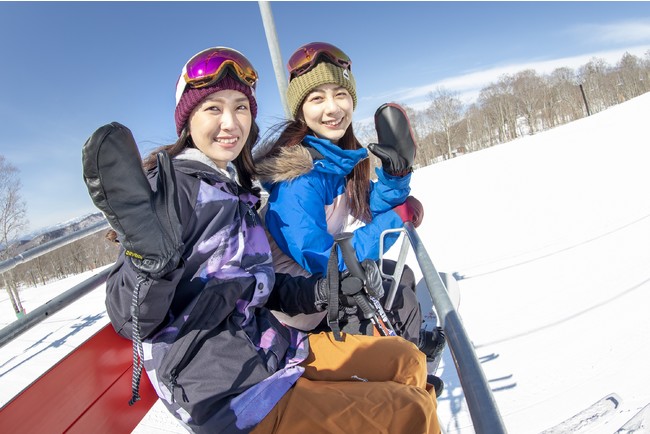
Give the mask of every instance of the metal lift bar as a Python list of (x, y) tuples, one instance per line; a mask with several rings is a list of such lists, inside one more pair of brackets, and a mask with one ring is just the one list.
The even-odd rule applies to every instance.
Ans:
[(491, 390), (458, 313), (451, 302), (446, 288), (427, 252), (412, 223), (408, 222), (403, 227), (412, 246), (434, 306), (446, 335), (473, 423), (474, 429), (477, 434), (498, 434), (507, 432), (504, 425)]
[[(64, 308), (106, 281), (110, 269), (106, 269), (72, 288), (0, 330), (0, 347), (31, 328), (54, 313)], [(8, 271), (22, 263), (36, 258), (87, 236), (108, 228), (108, 221), (103, 220), (84, 229), (48, 242), (7, 260), (0, 262), (0, 273)]]
[(48, 253), (61, 247), (104, 229), (108, 229), (109, 225), (106, 220), (102, 220), (86, 228), (53, 240), (31, 249), (16, 256), (0, 262), (0, 273), (3, 273), (12, 269), (16, 266), (22, 263), (38, 257), (44, 254)]

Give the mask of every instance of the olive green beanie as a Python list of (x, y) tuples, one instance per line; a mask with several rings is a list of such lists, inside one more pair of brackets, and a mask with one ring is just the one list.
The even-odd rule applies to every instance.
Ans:
[(346, 89), (352, 97), (353, 101), (353, 108), (356, 108), (357, 103), (356, 86), (355, 80), (351, 70), (342, 68), (326, 61), (321, 61), (311, 70), (301, 75), (290, 80), (287, 91), (287, 99), (293, 118), (297, 118), (296, 117), (303, 101), (312, 90), (320, 85), (332, 83), (337, 84)]

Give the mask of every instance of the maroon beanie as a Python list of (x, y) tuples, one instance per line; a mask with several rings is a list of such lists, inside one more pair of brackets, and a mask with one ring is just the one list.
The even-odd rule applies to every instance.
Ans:
[[(246, 95), (250, 103), (250, 108), (253, 119), (255, 119), (257, 114), (257, 105), (253, 88), (234, 78), (228, 72), (224, 77), (214, 84), (206, 87), (196, 88), (186, 86), (180, 98), (177, 102), (175, 112), (175, 119), (177, 134), (180, 136), (183, 129), (186, 125), (193, 110), (207, 96), (215, 92), (228, 89), (238, 91)], [(181, 76), (179, 80), (185, 80)]]

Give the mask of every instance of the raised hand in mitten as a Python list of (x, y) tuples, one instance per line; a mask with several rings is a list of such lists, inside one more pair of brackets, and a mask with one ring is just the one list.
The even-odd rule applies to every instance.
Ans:
[(182, 243), (181, 235), (182, 231), (174, 171), (168, 154), (162, 151), (157, 155), (158, 173), (156, 192), (152, 190), (143, 170), (139, 152), (130, 130), (116, 121), (101, 127), (93, 133), (84, 145), (82, 151), (83, 176), (92, 200), (96, 207), (102, 211), (111, 226), (117, 233), (120, 241), (132, 263), (139, 270), (154, 278), (159, 278), (176, 268), (181, 259)]
[(417, 146), (414, 137), (409, 120), (403, 108), (396, 104), (390, 102), (379, 107), (375, 114), (375, 125), (378, 139), (378, 143), (372, 143), (368, 145), (368, 149), (381, 160), (383, 169), (389, 174), (393, 176), (403, 176), (411, 172)]
[(424, 216), (424, 212), (422, 204), (416, 198), (412, 196), (408, 196), (405, 202), (393, 208), (393, 212), (394, 210), (402, 220), (404, 222), (412, 222), (415, 228), (418, 228), (422, 221)]

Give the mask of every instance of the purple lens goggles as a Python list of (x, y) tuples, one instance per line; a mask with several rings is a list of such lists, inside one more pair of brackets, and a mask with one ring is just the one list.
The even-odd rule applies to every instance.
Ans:
[(191, 87), (198, 88), (208, 86), (221, 79), (224, 73), (229, 69), (235, 73), (237, 78), (245, 84), (255, 89), (258, 78), (258, 74), (246, 57), (241, 53), (233, 49), (225, 47), (213, 47), (205, 50), (197, 54), (190, 59), (186, 66), (186, 71), (183, 75), (186, 84)]

